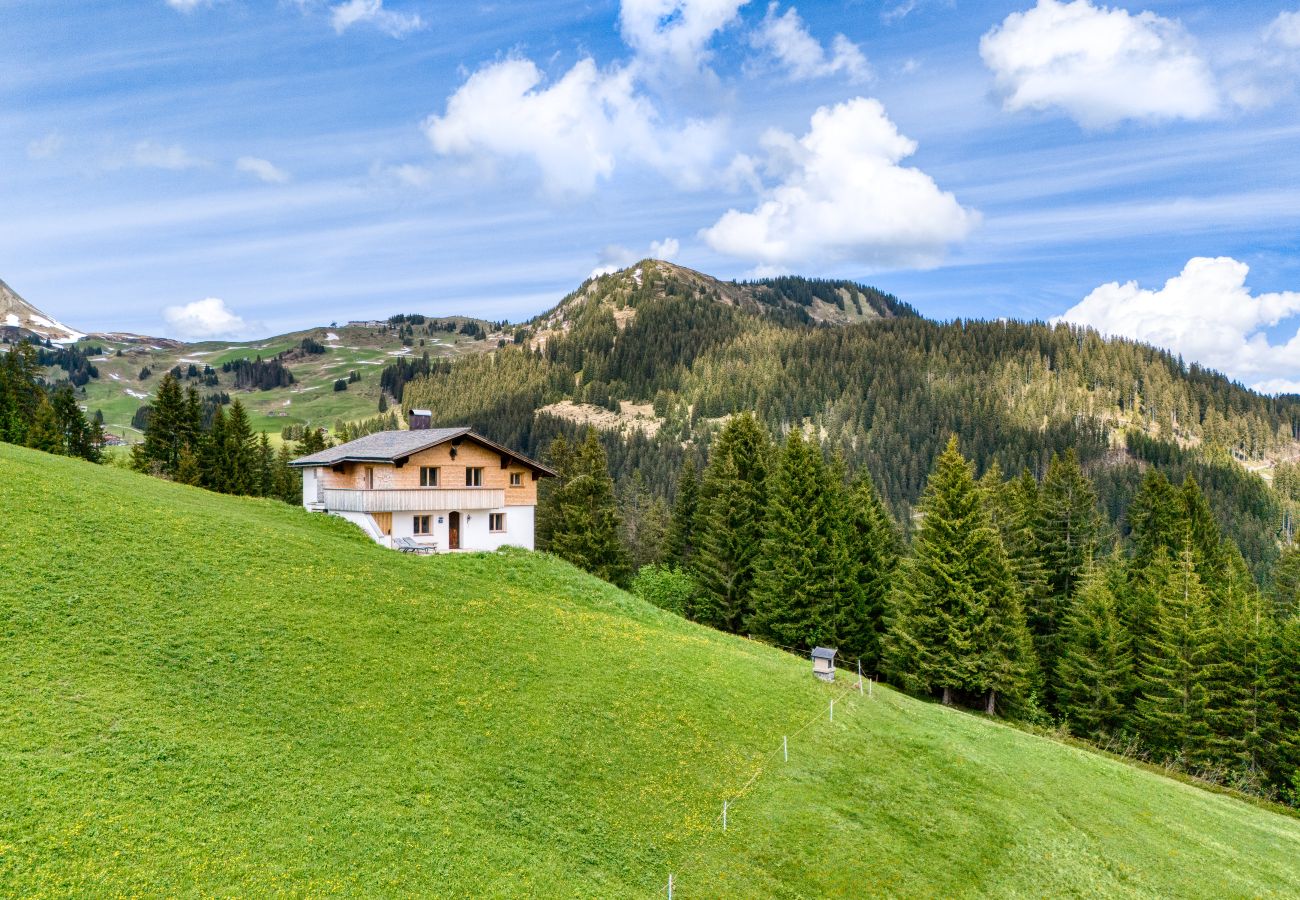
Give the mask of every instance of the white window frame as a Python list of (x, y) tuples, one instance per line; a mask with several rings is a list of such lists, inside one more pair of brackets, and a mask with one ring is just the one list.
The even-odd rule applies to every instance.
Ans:
[(440, 477), (440, 467), (436, 466), (420, 466), (420, 487), (439, 487)]
[[(507, 529), (506, 524), (506, 513), (502, 512), (489, 513), (489, 533), (505, 533)], [(499, 521), (500, 527), (493, 527), (494, 521)]]
[(477, 488), (482, 487), (483, 477), (483, 467), (466, 467), (465, 474), (465, 487)]
[(413, 518), (413, 534), (417, 536), (427, 536), (432, 534), (432, 516), (428, 515), (415, 515)]

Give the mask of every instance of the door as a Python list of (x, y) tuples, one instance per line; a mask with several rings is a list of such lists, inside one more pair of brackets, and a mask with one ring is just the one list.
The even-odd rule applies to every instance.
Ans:
[(449, 513), (448, 520), (448, 548), (451, 550), (456, 550), (460, 548), (460, 512), (454, 511)]

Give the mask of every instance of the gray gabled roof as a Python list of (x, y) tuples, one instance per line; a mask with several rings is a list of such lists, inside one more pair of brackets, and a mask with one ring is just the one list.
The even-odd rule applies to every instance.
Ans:
[(549, 468), (477, 434), (468, 427), (377, 432), (331, 448), (293, 460), (289, 465), (300, 468), (335, 465), (344, 462), (393, 462), (454, 439), (465, 437), (506, 455), (542, 474), (554, 476), (555, 472)]
[(833, 659), (837, 651), (833, 648), (815, 647), (811, 652), (812, 659)]

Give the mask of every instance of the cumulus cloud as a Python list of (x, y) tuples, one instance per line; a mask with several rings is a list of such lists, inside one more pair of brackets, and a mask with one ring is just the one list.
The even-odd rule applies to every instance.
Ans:
[(1040, 0), (1033, 9), (1012, 14), (981, 38), (980, 52), (1004, 96), (1004, 108), (1010, 111), (1060, 109), (1086, 128), (1105, 128), (1126, 120), (1204, 119), (1220, 111), (1220, 94), (1215, 77), (1180, 24), (1147, 11), (1133, 15), (1124, 9), (1093, 5), (1089, 0)]
[(700, 235), (718, 252), (759, 263), (769, 271), (790, 265), (846, 260), (882, 267), (936, 265), (948, 245), (962, 241), (978, 221), (978, 214), (961, 206), (951, 193), (940, 190), (929, 174), (898, 164), (916, 151), (915, 142), (900, 134), (877, 99), (859, 98), (815, 111), (809, 131), (800, 138), (775, 129), (763, 138), (768, 157), (762, 169), (769, 176), (780, 174), (779, 183), (764, 192), (762, 202), (750, 213), (731, 209)]
[(870, 70), (865, 56), (859, 47), (842, 34), (837, 34), (833, 39), (830, 53), (810, 34), (794, 7), (790, 7), (783, 14), (777, 15), (779, 4), (771, 1), (762, 22), (750, 39), (752, 46), (769, 54), (792, 80), (803, 80), (841, 74), (853, 82), (862, 82), (869, 78)]
[(711, 57), (710, 47), (715, 34), (736, 21), (741, 7), (747, 4), (749, 0), (623, 0), (620, 7), (620, 32), (625, 42), (643, 61), (652, 66), (666, 66), (686, 71), (703, 69)]
[(668, 237), (662, 240), (651, 241), (648, 252), (639, 253), (622, 245), (614, 244), (606, 246), (599, 255), (599, 265), (591, 271), (588, 278), (595, 278), (622, 270), (642, 259), (649, 258), (670, 261), (676, 257), (680, 250), (680, 243), (676, 238)]
[(49, 159), (59, 154), (64, 146), (64, 141), (62, 136), (54, 131), (41, 138), (31, 141), (27, 147), (27, 157), (32, 160), (40, 160)]
[(150, 141), (143, 141), (136, 144), (131, 155), (131, 161), (138, 166), (148, 168), (156, 168), (174, 171), (179, 171), (204, 166), (206, 161), (193, 156), (180, 144), (165, 145)]
[(1283, 47), (1295, 49), (1300, 48), (1300, 10), (1295, 11), (1284, 11), (1267, 27), (1265, 34), (1267, 39)]
[(719, 147), (720, 135), (717, 124), (694, 119), (677, 128), (664, 124), (655, 105), (637, 89), (634, 67), (599, 69), (591, 58), (582, 59), (560, 78), (546, 85), (544, 75), (530, 59), (511, 58), (479, 68), (448, 100), (444, 115), (427, 118), (424, 130), (437, 153), (487, 165), (499, 160), (527, 160), (541, 173), (545, 193), (558, 197), (591, 194), (598, 182), (610, 179), (620, 158), (653, 167), (684, 187), (699, 186)]
[(163, 311), (163, 317), (171, 333), (184, 340), (200, 340), (240, 337), (248, 332), (249, 326), (242, 317), (230, 310), (221, 298), (207, 298), (183, 305), (166, 307)]
[(1168, 280), (1160, 290), (1144, 289), (1135, 282), (1105, 284), (1097, 288), (1056, 320), (1091, 326), (1107, 335), (1127, 337), (1160, 346), (1266, 392), (1300, 392), (1300, 330), (1284, 344), (1271, 343), (1265, 331), (1300, 314), (1300, 292), (1252, 293), (1246, 283), (1249, 266), (1229, 257), (1209, 258), (1191, 258), (1180, 274)]
[(385, 9), (382, 0), (347, 0), (331, 7), (330, 11), (331, 23), (336, 33), (341, 34), (357, 24), (367, 24), (393, 37), (399, 38), (425, 27), (425, 23), (418, 14), (404, 14)]
[(281, 184), (288, 182), (291, 177), (289, 173), (267, 160), (255, 157), (247, 156), (238, 159), (236, 163), (236, 169), (240, 172), (252, 175), (266, 183)]

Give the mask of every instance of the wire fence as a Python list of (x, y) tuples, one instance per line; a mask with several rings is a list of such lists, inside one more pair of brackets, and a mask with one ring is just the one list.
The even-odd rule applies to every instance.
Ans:
[[(690, 870), (701, 858), (709, 840), (728, 830), (729, 815), (754, 786), (760, 777), (777, 758), (787, 763), (791, 740), (798, 737), (819, 722), (833, 723), (836, 703), (852, 695), (874, 699), (874, 679), (862, 676), (860, 659), (851, 664), (844, 662), (833, 662), (834, 668), (855, 675), (854, 681), (831, 697), (827, 706), (820, 709), (792, 731), (782, 735), (780, 743), (758, 760), (748, 779), (736, 790), (721, 798), (718, 811), (705, 828), (697, 841), (689, 847), (687, 855), (672, 866), (665, 886), (662, 882), (652, 891), (652, 896), (673, 898), (678, 876)], [(754, 642), (802, 656), (808, 655), (808, 650), (748, 639)]]

